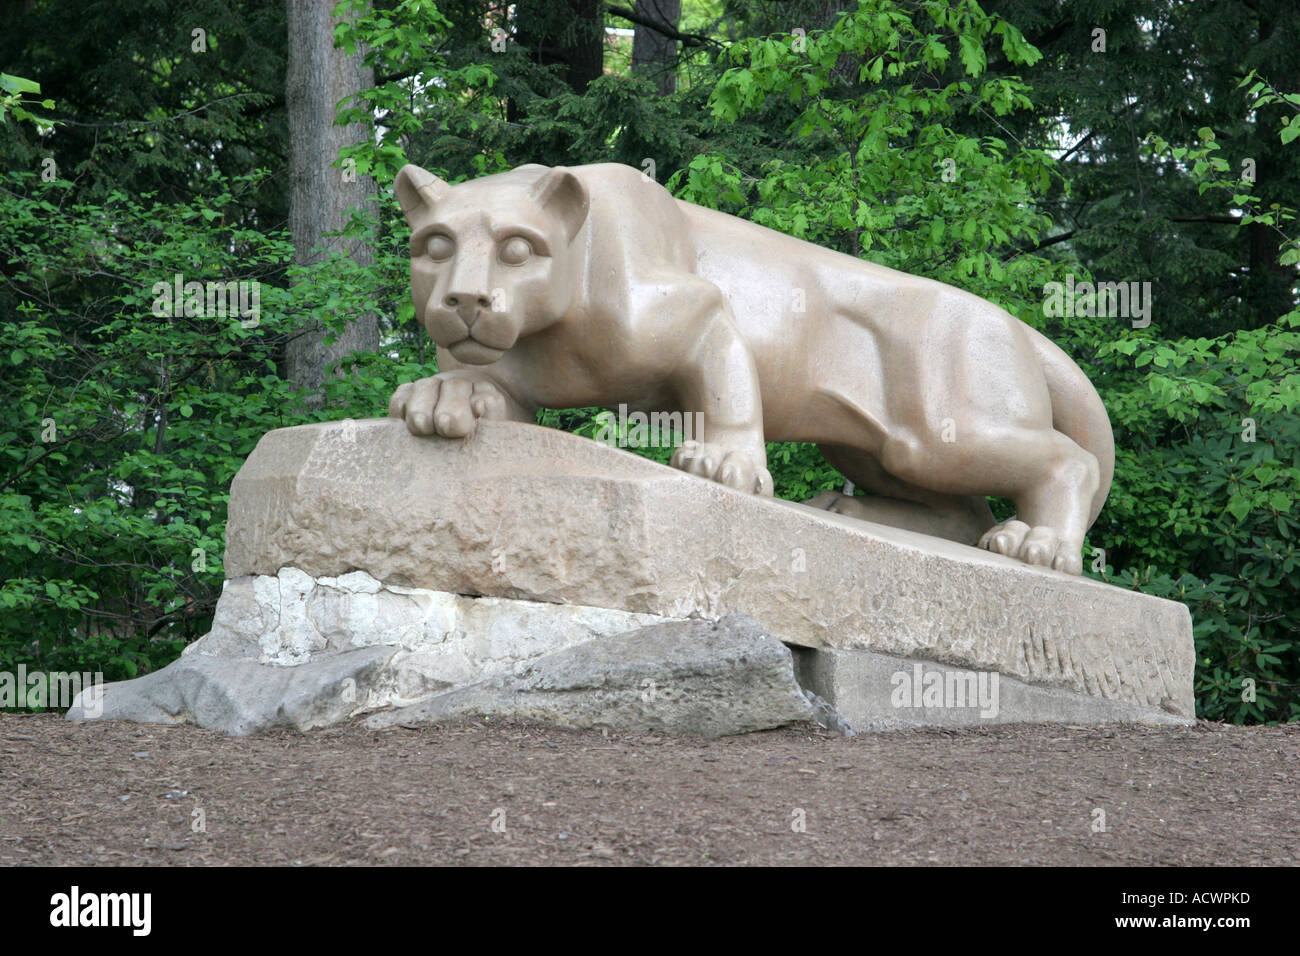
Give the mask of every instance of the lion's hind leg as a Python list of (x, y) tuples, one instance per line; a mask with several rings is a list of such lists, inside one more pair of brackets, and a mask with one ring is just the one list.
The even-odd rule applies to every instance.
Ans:
[(1066, 436), (1054, 430), (1027, 438), (1021, 453), (1009, 458), (1008, 464), (1014, 461), (1021, 485), (1008, 493), (1017, 507), (1017, 516), (990, 529), (980, 540), (979, 546), (1026, 562), (1074, 574), (1082, 573), (1082, 546), (1088, 526), (1092, 501), (1099, 487), (1099, 467), (1097, 459)]
[(1052, 427), (978, 427), (978, 423), (958, 424), (958, 433), (969, 436), (962, 444), (920, 439), (903, 434), (887, 440), (881, 451), (882, 466), (894, 475), (924, 483), (945, 494), (958, 495), (979, 492), (1011, 498), (1017, 509), (1017, 517), (988, 530), (978, 541), (981, 547), (1025, 562), (1074, 574), (1082, 573), (1081, 551), (1092, 504), (1100, 482), (1098, 459)]
[(944, 494), (909, 484), (885, 472), (876, 459), (866, 451), (843, 446), (823, 444), (818, 448), (829, 463), (866, 492), (866, 496), (850, 496), (832, 491), (823, 492), (804, 503), (810, 506), (866, 521), (923, 533), (974, 546), (995, 522), (985, 497)]

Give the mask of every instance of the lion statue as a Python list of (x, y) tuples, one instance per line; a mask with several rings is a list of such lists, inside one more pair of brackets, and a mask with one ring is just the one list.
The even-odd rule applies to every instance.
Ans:
[[(1104, 504), (1113, 474), (1114, 442), (1106, 409), (1084, 373), (1060, 348), (1004, 310), (968, 292), (816, 246), (732, 216), (679, 200), (638, 170), (618, 163), (567, 168), (530, 165), (452, 186), (417, 166), (407, 165), (396, 175), (395, 192), (411, 228), (411, 275), (415, 312), (436, 344), (439, 374), (397, 387), (388, 410), (415, 434), (467, 438), (482, 418), (534, 422), (537, 409), (600, 406), (703, 414), (704, 434), (674, 450), (671, 466), (747, 493), (772, 495), (765, 441), (811, 441), (866, 497), (826, 492), (807, 503), (843, 514), (926, 531), (1065, 573), (1081, 574), (1083, 537)], [(995, 524), (986, 496), (1008, 497), (1018, 510), (1015, 518)]]

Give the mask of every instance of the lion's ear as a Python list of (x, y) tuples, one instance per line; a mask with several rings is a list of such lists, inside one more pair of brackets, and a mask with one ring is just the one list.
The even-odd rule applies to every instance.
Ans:
[(588, 213), (589, 201), (587, 190), (570, 171), (562, 167), (554, 167), (533, 186), (532, 195), (542, 207), (560, 219), (564, 226), (567, 238), (571, 241), (585, 221)]
[(413, 164), (407, 164), (399, 171), (395, 179), (395, 192), (408, 223), (412, 225), (424, 212), (433, 208), (446, 194), (450, 188), (448, 184), (433, 174)]

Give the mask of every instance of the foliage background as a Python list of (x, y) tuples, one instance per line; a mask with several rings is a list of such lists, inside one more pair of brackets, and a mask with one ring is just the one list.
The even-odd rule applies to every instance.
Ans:
[[(671, 96), (627, 69), (627, 48), (603, 37), (605, 74), (580, 83), (523, 41), (493, 50), (493, 30), (509, 28), (502, 5), (481, 0), (388, 0), (359, 6), (336, 40), (374, 65), (377, 85), (340, 107), (339, 120), (368, 122), (375, 135), (343, 156), (385, 186), (403, 162), (416, 162), (453, 182), (529, 163), (647, 162), (674, 194), (873, 261), (955, 284), (995, 301), (1062, 344), (1097, 384), (1114, 423), (1119, 458), (1112, 495), (1087, 543), (1089, 574), (1189, 604), (1196, 627), (1198, 715), (1240, 723), (1300, 717), (1300, 572), (1293, 504), (1300, 481), (1294, 197), (1300, 193), (1300, 26), (1282, 3), (1191, 5), (1167, 1), (867, 0), (840, 13), (827, 2), (686, 2)], [(405, 225), (386, 187), (378, 219), (351, 227), (375, 246), (374, 266), (339, 259), (297, 268), (286, 226), (285, 18), (279, 3), (39, 0), (11, 16), (0, 43), (0, 385), (8, 414), (0, 425), (0, 669), (101, 670), (109, 681), (157, 669), (208, 628), (220, 585), (228, 481), (265, 431), (308, 420), (380, 415), (394, 386), (437, 370), (408, 300)], [(381, 315), (382, 348), (346, 359), (322, 409), (310, 412), (282, 375), (285, 343), (314, 318), (334, 327), (367, 310)], [(1068, 277), (1154, 283), (1155, 311), (1147, 329), (1108, 317), (1045, 318), (1042, 286)], [(260, 281), (260, 322), (152, 314), (150, 288), (180, 272), (185, 278)], [(769, 446), (778, 495), (798, 500), (843, 481), (809, 445)], [(604, 5), (519, 3), (530, 16), (595, 9), (598, 26), (630, 26)], [(591, 435), (596, 409), (544, 411), (541, 422)], [(191, 25), (207, 29), (208, 51), (191, 52)], [(564, 22), (540, 29), (576, 44)]]

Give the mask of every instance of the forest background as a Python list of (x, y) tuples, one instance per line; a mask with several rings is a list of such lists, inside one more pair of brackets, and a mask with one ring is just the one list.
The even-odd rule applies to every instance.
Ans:
[[(1117, 468), (1112, 493), (1084, 548), (1086, 574), (1188, 604), (1195, 622), (1197, 716), (1246, 724), (1300, 719), (1300, 576), (1295, 501), (1300, 483), (1300, 324), (1296, 203), (1300, 187), (1300, 13), (1294, 0), (861, 0), (753, 0), (438, 0), (239, 2), (232, 0), (3, 0), (0, 4), (0, 273), (0, 671), (100, 671), (111, 681), (160, 668), (209, 627), (223, 578), (221, 559), (230, 480), (265, 431), (304, 422), (381, 415), (396, 385), (436, 372), (432, 344), (414, 319), (408, 286), (409, 233), (391, 192), (393, 173), (410, 161), (454, 182), (534, 162), (552, 166), (614, 161), (638, 167), (678, 196), (871, 261), (954, 284), (996, 302), (1064, 347), (1097, 385), (1115, 426)], [(844, 483), (809, 444), (768, 446), (778, 494), (797, 501)], [(159, 304), (157, 286), (182, 281), (257, 284), (257, 308), (233, 315)], [(1087, 293), (1053, 305), (1053, 282), (1078, 290), (1093, 282), (1137, 283), (1150, 291), (1149, 315), (1117, 315)], [(541, 424), (593, 435), (598, 409), (542, 411)]]

